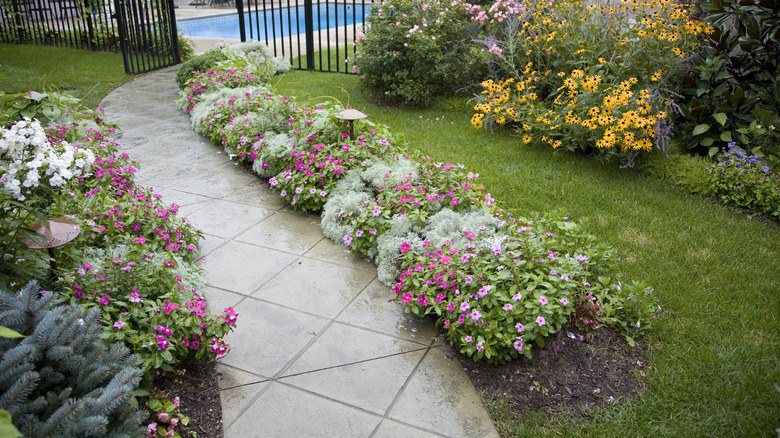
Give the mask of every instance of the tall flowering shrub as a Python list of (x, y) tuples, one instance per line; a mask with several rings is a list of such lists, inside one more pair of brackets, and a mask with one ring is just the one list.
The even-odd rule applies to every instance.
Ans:
[(682, 61), (690, 56), (699, 44), (699, 39), (711, 30), (706, 24), (692, 18), (692, 7), (668, 0), (595, 4), (574, 0), (538, 1), (525, 3), (527, 10), (506, 22), (501, 34), (483, 41), (486, 49), (492, 54), (493, 78), (482, 82), (483, 91), (477, 98), (471, 123), (477, 129), (487, 125), (508, 125), (515, 128), (525, 143), (534, 141), (569, 150), (595, 151), (607, 157), (621, 157), (630, 164), (634, 156), (655, 146), (667, 150), (672, 112), (675, 108), (675, 93), (669, 90), (679, 82)]
[(368, 27), (364, 37), (359, 36), (355, 64), (362, 83), (382, 100), (414, 106), (428, 106), (435, 95), (451, 93), (478, 80), (485, 70), (485, 56), (471, 40), (480, 31), (477, 23), (470, 20), (470, 5), (464, 3), (436, 0), (393, 0), (375, 8), (367, 18)]

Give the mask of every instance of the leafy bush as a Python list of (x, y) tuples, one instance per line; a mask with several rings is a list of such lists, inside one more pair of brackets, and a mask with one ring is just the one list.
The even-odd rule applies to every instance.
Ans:
[[(427, 239), (419, 249), (407, 242), (400, 244), (401, 275), (393, 290), (414, 314), (432, 314), (446, 330), (451, 344), (476, 360), (485, 358), (489, 363), (503, 363), (522, 354), (530, 357), (531, 343), (544, 346), (544, 337), (559, 330), (585, 302), (602, 306), (605, 298), (616, 284), (601, 274), (611, 271), (612, 257), (610, 249), (600, 245), (581, 226), (563, 217), (547, 217), (530, 220), (522, 218), (512, 222), (501, 221), (495, 228), (482, 226), (472, 230), (462, 229), (467, 243), (458, 246), (449, 240), (437, 248)], [(621, 314), (628, 334), (642, 327), (638, 320), (647, 316), (647, 309)], [(599, 313), (580, 322), (587, 324), (596, 324), (608, 317)], [(652, 300), (636, 300), (650, 303), (649, 309), (652, 313)], [(617, 317), (610, 308), (610, 317)]]
[(183, 90), (189, 81), (199, 74), (207, 71), (217, 65), (217, 63), (226, 59), (227, 59), (227, 54), (220, 49), (216, 48), (210, 50), (203, 54), (195, 56), (183, 63), (179, 68), (176, 75), (176, 81), (180, 89)]
[(482, 41), (492, 56), (493, 78), (482, 82), (484, 90), (478, 98), (472, 122), (475, 128), (496, 124), (514, 126), (524, 142), (540, 141), (553, 147), (573, 150), (594, 151), (607, 158), (620, 157), (630, 165), (637, 154), (651, 149), (654, 144), (665, 151), (668, 146), (670, 113), (674, 107), (674, 93), (670, 91), (679, 79), (679, 65), (697, 45), (697, 39), (709, 29), (704, 23), (691, 19), (691, 8), (669, 0), (636, 3), (598, 4), (566, 0), (552, 4), (544, 2), (533, 2), (514, 19), (507, 20), (501, 34)]
[(780, 173), (772, 172), (770, 168), (762, 163), (762, 157), (753, 155), (738, 147), (735, 142), (730, 142), (717, 164), (707, 168), (709, 186), (706, 192), (725, 203), (748, 209), (752, 211), (766, 214), (775, 219), (780, 221)]
[(195, 56), (183, 63), (177, 72), (176, 79), (180, 89), (184, 90), (188, 83), (198, 75), (214, 69), (223, 62), (226, 66), (251, 68), (254, 74), (262, 76), (264, 83), (275, 73), (286, 73), (291, 67), (288, 61), (282, 57), (274, 57), (272, 52), (265, 44), (255, 41), (248, 41), (232, 47), (214, 48), (203, 54)]
[(358, 34), (356, 59), (355, 63), (363, 84), (381, 99), (400, 104), (420, 107), (429, 105), (433, 97), (440, 94), (448, 94), (476, 82), (484, 74), (486, 57), (471, 40), (479, 31), (478, 25), (470, 21), (469, 10), (464, 3), (426, 0), (394, 0), (374, 9), (367, 18), (368, 29), (365, 35)]
[(142, 435), (141, 414), (129, 403), (141, 378), (142, 372), (135, 367), (135, 357), (120, 343), (108, 348), (100, 341), (101, 328), (98, 310), (85, 314), (79, 305), (59, 306), (56, 294), (40, 290), (35, 283), (29, 283), (16, 294), (0, 290), (0, 324), (21, 334), (23, 338), (0, 339), (0, 406), (12, 415), (14, 425), (27, 436), (66, 437), (85, 436), (136, 437)]
[(87, 109), (81, 105), (79, 100), (65, 94), (56, 93), (41, 93), (33, 91), (29, 91), (25, 93), (9, 94), (0, 94), (0, 128), (7, 128), (11, 125), (24, 119), (36, 119), (46, 125), (59, 121), (68, 111)]
[(757, 142), (765, 143), (763, 154), (767, 156), (767, 164), (777, 169), (780, 164), (780, 83), (777, 79), (780, 68), (780, 45), (778, 41), (778, 30), (780, 26), (780, 2), (773, 0), (759, 0), (743, 2), (732, 0), (719, 0), (700, 4), (714, 30), (708, 42), (709, 46), (697, 52), (691, 60), (690, 71), (681, 90), (686, 99), (681, 105), (683, 119), (679, 133), (685, 135), (688, 150), (708, 151), (712, 157), (728, 143), (736, 142), (746, 147), (752, 145), (755, 153), (759, 153)]

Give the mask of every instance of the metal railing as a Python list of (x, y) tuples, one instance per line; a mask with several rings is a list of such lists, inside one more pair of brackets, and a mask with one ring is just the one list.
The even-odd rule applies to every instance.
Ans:
[(128, 74), (136, 74), (180, 63), (180, 58), (173, 0), (0, 0), (0, 42), (12, 44), (23, 44), (46, 45), (102, 51), (122, 52), (125, 69)]
[(96, 51), (119, 51), (120, 47), (117, 25), (113, 17), (113, 6), (110, 0), (105, 1), (93, 0), (0, 0), (0, 41), (11, 44), (29, 44), (71, 47)]
[(352, 73), (350, 66), (354, 60), (356, 35), (362, 28), (365, 16), (370, 10), (373, 0), (350, 0), (344, 1), (322, 0), (236, 0), (241, 41), (252, 39), (265, 42), (276, 56), (288, 57), (294, 68), (330, 72)]

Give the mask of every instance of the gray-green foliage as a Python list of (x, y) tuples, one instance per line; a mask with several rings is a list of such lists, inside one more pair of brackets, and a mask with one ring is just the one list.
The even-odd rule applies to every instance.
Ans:
[(276, 57), (268, 46), (258, 41), (250, 40), (233, 47), (244, 52), (256, 52), (262, 54), (263, 57), (272, 60), (274, 68), (275, 74), (281, 74), (289, 72), (291, 68), (290, 62), (284, 57)]
[(19, 293), (13, 294), (0, 290), (0, 325), (24, 334), (24, 338), (0, 338), (0, 409), (5, 409), (11, 414), (14, 425), (27, 437), (137, 437), (143, 435), (142, 414), (130, 404), (131, 397), (141, 378), (141, 371), (134, 366), (135, 358), (123, 344), (115, 344), (109, 348), (100, 343), (99, 312), (94, 311), (84, 316), (81, 306), (73, 305), (57, 305), (57, 297), (55, 293), (41, 291), (36, 283), (28, 283)]

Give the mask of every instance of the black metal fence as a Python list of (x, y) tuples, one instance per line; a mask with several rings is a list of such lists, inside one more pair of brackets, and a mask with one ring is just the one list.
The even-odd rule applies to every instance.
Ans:
[(365, 15), (370, 13), (373, 1), (359, 0), (336, 1), (330, 0), (236, 0), (241, 41), (251, 39), (265, 42), (272, 50), (276, 56), (283, 56), (289, 59), (294, 68), (330, 72), (353, 73), (356, 42), (358, 33), (362, 30)]
[(180, 58), (174, 11), (173, 0), (0, 0), (0, 42), (12, 44), (29, 44), (68, 47), (98, 51), (122, 51), (127, 74), (136, 74), (179, 63)]
[(114, 12), (111, 0), (0, 0), (0, 41), (12, 44), (31, 44), (61, 46), (100, 51), (119, 51), (120, 45), (116, 23), (112, 16)]

